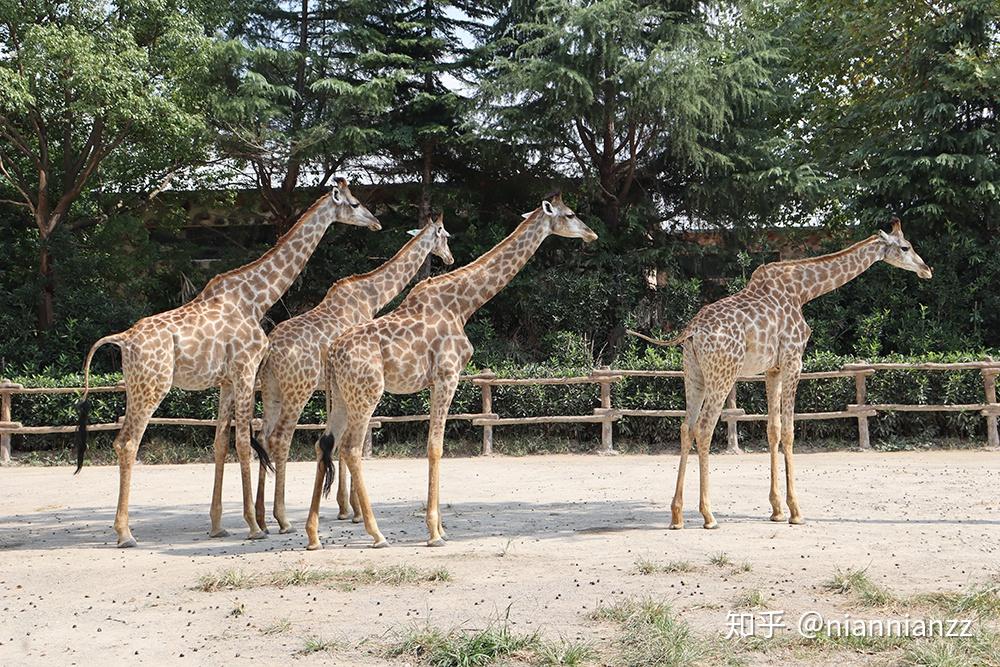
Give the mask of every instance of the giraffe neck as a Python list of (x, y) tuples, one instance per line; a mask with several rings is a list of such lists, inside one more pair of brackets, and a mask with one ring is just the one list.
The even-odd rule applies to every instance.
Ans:
[(506, 286), (523, 267), (550, 233), (549, 225), (537, 212), (522, 222), (511, 234), (489, 251), (471, 263), (457, 270), (434, 279), (429, 286), (439, 297), (451, 297), (451, 311), (465, 321)]
[[(419, 270), (435, 245), (437, 228), (433, 225), (427, 225), (414, 237), (410, 239), (396, 254), (379, 267), (367, 273), (361, 274), (348, 279), (357, 298), (366, 305), (371, 317), (383, 308), (406, 287)], [(337, 287), (336, 283), (328, 292), (324, 301), (332, 297)]]
[(810, 259), (790, 262), (787, 264), (786, 287), (796, 295), (800, 303), (804, 304), (845, 284), (865, 271), (878, 261), (884, 258), (885, 249), (877, 236), (872, 236), (845, 249), (834, 253)]
[(294, 282), (315, 250), (330, 225), (335, 221), (336, 205), (329, 195), (322, 195), (277, 242), (273, 247), (258, 259), (251, 263), (213, 278), (199, 296), (205, 298), (220, 294), (234, 298), (245, 313), (257, 320), (261, 319)]

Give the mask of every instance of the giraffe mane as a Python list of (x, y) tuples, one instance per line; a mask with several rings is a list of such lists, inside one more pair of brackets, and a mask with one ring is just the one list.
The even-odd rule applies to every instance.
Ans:
[(217, 275), (210, 280), (206, 285), (204, 289), (217, 284), (227, 277), (231, 277), (253, 268), (259, 265), (269, 258), (293, 235), (298, 232), (300, 228), (316, 211), (323, 203), (328, 194), (326, 192), (314, 201), (312, 205), (302, 213), (296, 222), (276, 241), (274, 245), (258, 258), (248, 263)]
[(411, 290), (410, 295), (439, 283), (449, 281), (462, 276), (475, 270), (480, 266), (502, 250), (520, 231), (539, 216), (541, 208), (536, 208), (527, 218), (523, 219), (514, 230), (492, 248), (469, 263), (450, 272), (424, 279)]
[(847, 247), (837, 251), (819, 256), (794, 259), (768, 263), (760, 266), (754, 272), (770, 267), (802, 266), (827, 260), (838, 258), (856, 251), (865, 245), (877, 240), (878, 236), (872, 235)]

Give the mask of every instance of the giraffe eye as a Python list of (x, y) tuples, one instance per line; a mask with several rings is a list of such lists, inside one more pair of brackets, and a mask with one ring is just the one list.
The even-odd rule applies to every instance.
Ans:
[(352, 207), (350, 208), (356, 209), (360, 206), (360, 202), (356, 202), (352, 203), (350, 203), (348, 204)]
[(910, 247), (908, 246), (900, 246), (900, 250), (903, 252), (908, 252), (910, 249)]

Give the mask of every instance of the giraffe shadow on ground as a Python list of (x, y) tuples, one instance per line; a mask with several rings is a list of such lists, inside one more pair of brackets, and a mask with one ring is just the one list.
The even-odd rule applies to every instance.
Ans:
[[(479, 540), (517, 538), (564, 540), (631, 531), (668, 531), (669, 507), (640, 501), (531, 502), (458, 503), (442, 506), (443, 518), (453, 544)], [(231, 535), (215, 539), (207, 537), (209, 523), (207, 507), (201, 503), (165, 507), (135, 506), (132, 523), (140, 548), (178, 557), (217, 556), (302, 550), (307, 542), (303, 530), (306, 508), (294, 508), (289, 517), (296, 532), (284, 535), (273, 532), (263, 540), (247, 540), (238, 504), (227, 505), (225, 523)], [(116, 548), (113, 507), (80, 507), (36, 512), (0, 517), (0, 551), (73, 549), (78, 548)], [(392, 546), (421, 547), (428, 537), (420, 502), (380, 503), (376, 509), (381, 527)], [(926, 516), (895, 519), (853, 515), (807, 517), (807, 524), (866, 526), (949, 526), (1000, 525), (1000, 520), (968, 519)], [(336, 520), (336, 507), (324, 513), (320, 538), (328, 548), (365, 549), (372, 543), (361, 524)], [(718, 511), (722, 530), (755, 524), (773, 526), (762, 509), (761, 515)], [(696, 509), (685, 513), (686, 528), (699, 531), (702, 519)]]

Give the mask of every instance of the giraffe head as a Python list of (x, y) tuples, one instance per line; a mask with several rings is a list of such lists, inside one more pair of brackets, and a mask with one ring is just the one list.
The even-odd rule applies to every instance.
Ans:
[(449, 247), (448, 240), (452, 235), (444, 229), (443, 213), (438, 213), (436, 218), (432, 217), (428, 218), (423, 228), (408, 231), (411, 236), (416, 236), (425, 233), (433, 235), (433, 246), (430, 252), (439, 258), (445, 265), (450, 266), (455, 262)]
[(537, 215), (540, 223), (548, 225), (551, 234), (568, 238), (580, 238), (589, 243), (599, 238), (562, 200), (561, 193), (556, 194), (543, 200), (539, 209), (525, 214), (525, 218)]
[(347, 180), (343, 178), (337, 178), (330, 195), (335, 206), (334, 213), (335, 221), (343, 224), (367, 227), (374, 231), (380, 230), (381, 226), (377, 218), (363, 205), (354, 197), (350, 190)]
[(901, 229), (901, 221), (893, 216), (892, 223), (892, 233), (887, 233), (880, 230), (879, 235), (885, 246), (885, 252), (884, 261), (893, 266), (914, 272), (921, 278), (928, 279), (932, 277), (932, 270), (915, 251), (910, 242), (905, 239)]

